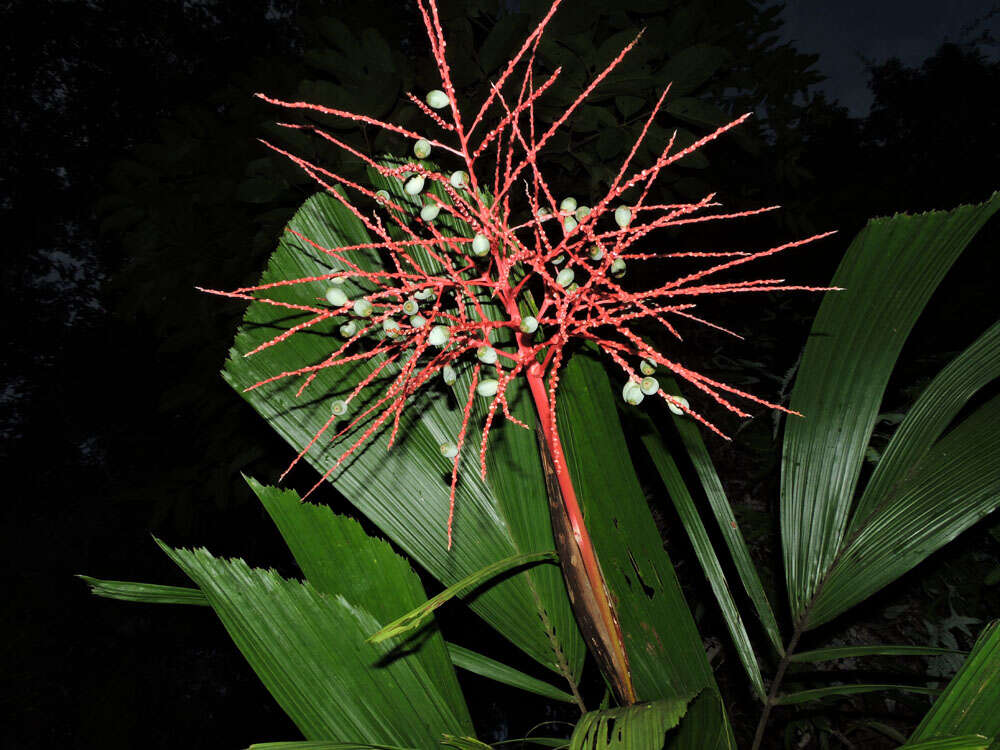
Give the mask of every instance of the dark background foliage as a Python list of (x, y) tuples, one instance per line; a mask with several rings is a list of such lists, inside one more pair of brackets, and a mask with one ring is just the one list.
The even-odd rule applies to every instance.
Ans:
[[(241, 470), (271, 481), (289, 458), (288, 449), (217, 377), (241, 308), (195, 293), (195, 284), (225, 288), (256, 278), (285, 220), (314, 187), (254, 139), (266, 136), (353, 175), (360, 166), (272, 126), (280, 115), (249, 95), (256, 91), (339, 106), (406, 123), (418, 113), (401, 95), (433, 86), (433, 70), (413, 3), (298, 0), (87, 2), (38, 0), (3, 4), (0, 141), (4, 243), (2, 318), (6, 330), (0, 394), (5, 493), (3, 672), (3, 747), (214, 747), (293, 737), (296, 733), (205, 610), (114, 603), (90, 598), (72, 573), (183, 584), (149, 534), (295, 572), (275, 533), (239, 479)], [(849, 239), (870, 215), (941, 208), (984, 199), (997, 186), (1000, 71), (990, 38), (942, 47), (916, 68), (891, 60), (869, 66), (872, 113), (860, 119), (816, 92), (824, 62), (782, 40), (779, 9), (748, 0), (579, 2), (559, 15), (541, 52), (540, 67), (566, 71), (540, 115), (549, 120), (640, 26), (647, 30), (637, 52), (597, 93), (545, 157), (561, 194), (595, 196), (666, 81), (675, 80), (672, 101), (655, 134), (693, 139), (733, 113), (756, 112), (747, 125), (665, 176), (663, 197), (690, 198), (711, 190), (738, 207), (780, 202), (787, 208), (776, 217), (683, 236), (685, 244), (755, 246), (833, 227), (841, 237), (780, 261), (781, 276), (819, 284), (827, 281)], [(986, 523), (822, 636), (829, 640), (970, 645), (970, 634), (1000, 606), (1000, 529)], [(702, 332), (690, 336), (687, 362), (773, 397), (784, 395), (818, 298), (776, 297), (714, 303), (715, 319), (751, 336), (739, 344)], [(892, 385), (875, 448), (930, 375), (996, 317), (996, 225), (994, 221), (956, 267), (912, 338)], [(710, 446), (766, 575), (781, 590), (776, 523), (777, 470), (773, 418), (766, 413), (734, 430), (734, 444)], [(474, 101), (544, 3), (442, 2), (461, 96)], [(754, 708), (682, 535), (653, 483), (650, 500), (699, 616), (741, 731), (755, 720)], [(791, 711), (773, 727), (776, 748), (787, 733), (805, 748), (845, 731), (862, 747), (880, 746), (859, 722), (874, 717), (905, 729), (927, 700), (902, 698), (894, 710), (876, 696), (841, 703), (841, 711)], [(468, 680), (483, 738), (517, 736), (537, 720), (569, 717), (510, 691)], [(399, 150), (406, 145), (371, 130), (324, 122), (365, 151)], [(910, 667), (947, 673), (954, 665), (915, 659)]]

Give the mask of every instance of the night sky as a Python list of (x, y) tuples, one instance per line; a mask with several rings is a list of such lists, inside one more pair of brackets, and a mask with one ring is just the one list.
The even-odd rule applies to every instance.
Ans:
[[(795, 0), (789, 0), (784, 11), (785, 27), (783, 37), (797, 45), (801, 51), (820, 54), (816, 68), (829, 79), (817, 87), (847, 107), (854, 116), (866, 116), (871, 104), (865, 61), (880, 63), (891, 57), (898, 57), (907, 67), (916, 65), (933, 53), (942, 42), (967, 42), (987, 31), (1000, 37), (1000, 5), (994, 0)], [(990, 49), (994, 56), (1000, 51), (995, 45)]]

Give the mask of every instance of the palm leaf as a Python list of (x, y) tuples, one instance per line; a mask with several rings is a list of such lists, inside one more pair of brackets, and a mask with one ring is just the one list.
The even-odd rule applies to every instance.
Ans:
[(902, 421), (882, 455), (854, 513), (851, 530), (855, 531), (875, 512), (895, 486), (903, 480), (907, 472), (922, 459), (964, 406), (979, 390), (1000, 376), (1000, 321), (998, 321), (943, 369), (924, 390)]
[(980, 635), (969, 657), (910, 737), (908, 747), (915, 743), (970, 733), (977, 733), (994, 739), (1000, 735), (1000, 628), (1000, 621), (993, 621)]
[(790, 656), (789, 661), (796, 663), (809, 663), (867, 656), (896, 656), (903, 655), (926, 656), (952, 655), (965, 654), (966, 652), (950, 649), (921, 646), (887, 644), (880, 645), (831, 647), (796, 653)]
[[(425, 600), (425, 590), (407, 562), (394, 553), (386, 542), (369, 537), (356, 521), (335, 514), (327, 507), (302, 502), (296, 492), (264, 486), (248, 476), (247, 481), (273, 520), (308, 582), (322, 594), (341, 596), (353, 604), (362, 606), (380, 622), (385, 622), (401, 608)], [(465, 703), (445, 643), (435, 628), (425, 628), (415, 639), (423, 665), (430, 673), (438, 690), (451, 705), (464, 707)]]
[(793, 705), (822, 699), (833, 696), (851, 695), (885, 691), (900, 691), (936, 695), (940, 693), (940, 689), (914, 685), (875, 683), (871, 684), (852, 684), (829, 686), (804, 690), (777, 696), (775, 700), (775, 705)]
[(453, 643), (447, 643), (447, 648), (453, 664), (457, 667), (488, 678), (550, 699), (568, 703), (577, 703), (577, 698), (543, 681), (533, 677), (507, 665)]
[(992, 739), (978, 734), (973, 734), (937, 739), (914, 743), (908, 743), (902, 746), (900, 750), (945, 750), (988, 750), (992, 743)]
[(865, 451), (876, 420), (887, 382), (903, 343), (934, 289), (972, 237), (1000, 206), (1000, 194), (995, 194), (988, 202), (951, 211), (873, 220), (853, 241), (832, 283), (846, 290), (826, 294), (810, 334), (792, 396), (791, 407), (807, 417), (788, 420), (784, 438), (781, 496), (781, 525), (788, 596), (795, 622), (810, 628), (836, 615), (833, 606), (820, 617), (808, 609), (841, 551), (850, 520), (852, 502)]
[[(722, 536), (725, 541), (744, 588), (754, 606), (759, 620), (778, 654), (784, 654), (781, 636), (773, 610), (767, 598), (757, 570), (719, 478), (696, 423), (685, 415), (673, 415), (673, 423), (679, 434), (699, 479)], [(663, 389), (675, 395), (682, 395), (674, 378), (660, 378)]]
[(668, 750), (703, 750), (707, 748), (717, 748), (721, 750), (735, 750), (736, 745), (721, 697), (717, 692), (705, 690), (690, 703), (685, 716), (668, 745)]
[[(436, 744), (442, 732), (473, 733), (465, 705), (448, 700), (438, 684), (441, 672), (420, 649), (397, 653), (390, 646), (365, 644), (365, 638), (381, 624), (370, 612), (339, 595), (324, 594), (308, 583), (289, 581), (270, 571), (249, 568), (242, 560), (227, 561), (214, 558), (206, 550), (175, 550), (161, 544), (164, 550), (199, 586), (241, 652), (283, 709), (307, 739), (409, 747), (430, 747)], [(415, 574), (383, 544), (386, 552), (372, 575), (394, 579)], [(408, 586), (400, 586), (395, 595), (405, 598)]]
[(389, 623), (368, 638), (371, 643), (378, 643), (408, 633), (424, 624), (436, 609), (454, 598), (462, 596), (486, 584), (501, 575), (515, 569), (527, 568), (542, 562), (553, 562), (558, 559), (555, 551), (545, 551), (517, 555), (494, 563), (466, 577)]
[(691, 542), (699, 562), (719, 605), (741, 662), (755, 692), (761, 700), (765, 699), (765, 690), (761, 673), (750, 639), (707, 531), (698, 513), (679, 468), (647, 416), (642, 438), (643, 442), (666, 487)]
[[(573, 696), (543, 681), (526, 674), (507, 665), (453, 643), (445, 643), (449, 656), (455, 666), (481, 676), (555, 700), (570, 703), (577, 702)], [(171, 586), (152, 584), (103, 580), (79, 575), (91, 588), (91, 593), (104, 598), (141, 603), (174, 604), (209, 606), (209, 602), (203, 593), (197, 588)], [(377, 608), (377, 600), (372, 602), (373, 609)], [(320, 591), (327, 591), (322, 586), (316, 586)], [(290, 747), (296, 743), (284, 743)], [(335, 743), (326, 743), (332, 747)], [(283, 743), (272, 743), (278, 746)]]
[[(388, 434), (383, 430), (330, 481), (392, 540), (447, 586), (493, 563), (523, 553), (553, 547), (541, 467), (534, 435), (509, 424), (497, 425), (492, 432), (488, 479), (479, 478), (477, 448), (463, 450), (452, 550), (448, 550), (445, 527), (448, 511), (448, 461), (441, 456), (439, 446), (459, 433), (463, 414), (444, 387), (440, 392), (418, 395), (403, 417), (397, 448), (387, 451)], [(249, 308), (223, 375), (295, 449), (303, 449), (329, 418), (332, 400), (349, 390), (373, 368), (368, 364), (323, 370), (301, 398), (294, 397), (298, 383), (279, 381), (247, 393), (243, 389), (277, 373), (323, 360), (337, 344), (331, 341), (337, 322), (308, 335), (296, 335), (247, 359), (241, 356), (302, 319), (269, 304), (253, 303)], [(577, 682), (584, 651), (558, 569), (543, 565), (483, 590), (469, 605), (510, 640), (541, 663)], [(370, 239), (360, 222), (337, 199), (321, 193), (306, 201), (288, 227), (325, 248), (366, 242)], [(338, 263), (291, 234), (284, 235), (261, 283), (325, 274), (338, 267)], [(303, 283), (274, 289), (272, 298), (311, 305), (326, 287), (318, 281), (313, 289)], [(513, 414), (530, 424), (535, 418), (527, 391), (516, 383), (509, 392)], [(327, 470), (340, 452), (322, 440), (308, 451), (305, 458), (322, 472)], [(361, 267), (374, 268), (379, 261), (352, 254)], [(359, 414), (371, 401), (363, 396), (351, 405)], [(384, 183), (398, 200), (404, 200), (400, 185)], [(352, 295), (358, 291), (348, 283), (344, 288)], [(454, 388), (468, 388), (461, 380)]]
[(671, 699), (591, 712), (584, 715), (577, 724), (569, 743), (569, 750), (660, 750), (664, 745), (667, 732), (675, 727), (684, 715), (687, 707), (687, 700)]
[(200, 605), (207, 606), (208, 602), (203, 593), (195, 588), (97, 579), (89, 576), (80, 575), (76, 576), (85, 581), (93, 594), (104, 598), (141, 603)]
[(679, 698), (696, 694), (706, 688), (717, 690), (698, 632), (636, 476), (617, 415), (616, 400), (602, 365), (583, 352), (573, 357), (562, 371), (557, 419), (568, 466), (606, 580), (616, 603), (634, 683), (639, 699)]
[(445, 734), (440, 742), (442, 746), (454, 748), (457, 750), (480, 750), (484, 749), (489, 750), (491, 746), (481, 742), (475, 738), (469, 737), (461, 737)]
[(815, 600), (809, 619), (811, 627), (826, 622), (897, 578), (1000, 505), (1000, 396), (996, 396), (976, 411), (929, 450), (904, 481), (896, 484), (883, 500), (881, 505), (852, 536)]

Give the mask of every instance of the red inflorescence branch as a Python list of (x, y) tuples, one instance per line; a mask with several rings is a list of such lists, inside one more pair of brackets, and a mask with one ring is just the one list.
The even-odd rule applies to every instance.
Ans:
[[(560, 369), (567, 345), (579, 341), (596, 343), (628, 380), (622, 395), (630, 404), (654, 394), (722, 436), (722, 432), (686, 402), (661, 390), (652, 373), (662, 367), (735, 414), (748, 415), (728, 399), (736, 397), (774, 409), (788, 409), (692, 371), (665, 356), (632, 329), (639, 322), (653, 323), (680, 339), (670, 319), (691, 321), (737, 335), (690, 312), (698, 295), (818, 289), (784, 283), (782, 279), (714, 281), (722, 271), (828, 236), (824, 234), (758, 251), (633, 251), (633, 245), (660, 229), (760, 214), (776, 207), (715, 214), (714, 194), (692, 204), (644, 205), (647, 193), (660, 172), (747, 119), (745, 114), (681, 150), (671, 137), (653, 163), (638, 170), (631, 165), (670, 89), (665, 88), (607, 192), (589, 209), (570, 199), (558, 202), (538, 166), (538, 153), (640, 39), (630, 42), (542, 134), (536, 134), (535, 104), (558, 77), (558, 69), (536, 87), (532, 70), (542, 32), (559, 4), (557, 0), (502, 71), (468, 128), (462, 123), (435, 0), (417, 0), (441, 79), (442, 90), (429, 93), (426, 101), (409, 97), (442, 133), (439, 138), (363, 115), (309, 103), (259, 97), (282, 108), (307, 110), (381, 128), (417, 142), (417, 158), (390, 166), (362, 153), (316, 126), (285, 125), (314, 133), (351, 154), (411, 195), (423, 194), (423, 207), (437, 210), (417, 214), (411, 203), (359, 184), (271, 144), (265, 144), (301, 167), (361, 222), (377, 241), (328, 249), (293, 231), (304, 244), (337, 260), (340, 270), (318, 276), (288, 279), (218, 294), (286, 307), (311, 316), (246, 353), (248, 357), (332, 318), (342, 322), (343, 342), (322, 362), (279, 373), (252, 385), (251, 389), (286, 378), (301, 379), (300, 394), (322, 370), (354, 362), (370, 362), (373, 369), (344, 399), (334, 402), (334, 412), (292, 464), (322, 439), (348, 442), (323, 480), (381, 429), (390, 429), (390, 446), (396, 438), (405, 405), (436, 376), (453, 384), (458, 370), (472, 364), (459, 434), (441, 450), (452, 462), (450, 509), (446, 527), (450, 547), (460, 458), (477, 399), (485, 399), (488, 413), (480, 429), (479, 462), (484, 477), (489, 433), (498, 410), (510, 421), (527, 428), (510, 413), (505, 390), (516, 377), (527, 376), (559, 477), (567, 475), (554, 417)], [(627, 263), (679, 258), (711, 264), (650, 289), (626, 288), (621, 282)], [(330, 284), (326, 298), (303, 306), (271, 299), (267, 293), (280, 286)], [(422, 159), (435, 148), (457, 162), (453, 171), (434, 171)], [(470, 226), (472, 236), (456, 236), (435, 220), (439, 212)], [(350, 404), (364, 391), (378, 388), (378, 393), (361, 412), (350, 412)], [(523, 186), (528, 203), (515, 223), (511, 202)], [(367, 271), (358, 258), (376, 252), (383, 258), (383, 268)], [(367, 212), (345, 197), (344, 188), (375, 202)], [(349, 300), (340, 285), (345, 279), (369, 291)], [(473, 134), (493, 110), (496, 126), (474, 138)], [(495, 163), (477, 171), (477, 160), (492, 152)], [(493, 320), (483, 305), (500, 307), (505, 319)], [(422, 188), (429, 183), (439, 187), (445, 198)], [(621, 197), (633, 189), (638, 193), (628, 204)], [(492, 197), (483, 188), (485, 178), (492, 184)]]

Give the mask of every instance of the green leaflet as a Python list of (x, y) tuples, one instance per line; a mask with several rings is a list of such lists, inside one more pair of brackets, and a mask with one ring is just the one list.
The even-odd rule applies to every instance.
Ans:
[(811, 689), (780, 695), (776, 699), (776, 705), (793, 705), (834, 696), (849, 695), (894, 690), (935, 695), (940, 693), (940, 689), (921, 686), (898, 684), (848, 684)]
[[(247, 481), (273, 520), (307, 580), (320, 593), (343, 597), (350, 603), (364, 607), (380, 622), (386, 622), (401, 608), (423, 601), (426, 595), (422, 585), (407, 561), (396, 554), (386, 542), (370, 537), (356, 520), (334, 514), (328, 507), (302, 502), (296, 492), (262, 485), (248, 476)], [(419, 654), (437, 689), (451, 705), (464, 707), (465, 701), (444, 642), (436, 628), (427, 627), (407, 641), (407, 648), (419, 647)]]
[(85, 581), (93, 594), (105, 598), (141, 603), (174, 604), (196, 605), (207, 606), (208, 602), (201, 591), (194, 588), (132, 582), (102, 580), (83, 575), (76, 576)]
[(894, 580), (996, 508), (1000, 501), (1000, 429), (1000, 399), (999, 395), (981, 407), (931, 448), (903, 482), (899, 482), (884, 499), (879, 508), (855, 533), (830, 573), (810, 612), (810, 624), (818, 624), (829, 620)]
[[(868, 585), (870, 568), (866, 563), (864, 576), (842, 576), (839, 591), (833, 595), (827, 578), (834, 566), (840, 564), (851, 521), (852, 501), (863, 458), (888, 380), (905, 339), (938, 283), (983, 223), (1000, 207), (1000, 193), (983, 204), (924, 214), (872, 220), (851, 245), (832, 282), (845, 290), (826, 294), (812, 329), (792, 395), (791, 408), (807, 416), (787, 420), (782, 464), (781, 517), (785, 572), (793, 618), (806, 627), (814, 627), (839, 614), (900, 574), (980, 517), (989, 503), (980, 502), (982, 487), (972, 493), (978, 510), (963, 515), (962, 522), (945, 528), (920, 528), (920, 541), (911, 543), (907, 535), (894, 536), (889, 547), (907, 567), (887, 562), (879, 572), (878, 586)], [(810, 608), (820, 591), (825, 602)], [(928, 427), (913, 433), (928, 436), (934, 429)], [(887, 538), (878, 540), (886, 550)]]
[(457, 750), (480, 750), (484, 748), (490, 750), (490, 746), (471, 737), (461, 737), (445, 734), (440, 742), (444, 746), (454, 748)]
[(407, 633), (421, 626), (432, 614), (435, 610), (453, 598), (460, 597), (485, 584), (502, 574), (517, 568), (527, 567), (537, 563), (557, 561), (558, 557), (554, 551), (546, 551), (518, 555), (495, 562), (461, 580), (388, 624), (369, 637), (368, 642), (378, 643)]
[(856, 657), (894, 655), (933, 656), (951, 654), (961, 654), (965, 652), (949, 649), (921, 646), (886, 644), (882, 645), (831, 647), (796, 653), (790, 657), (790, 661), (796, 663), (807, 663), (833, 660)]
[(525, 690), (551, 699), (569, 703), (576, 703), (575, 697), (549, 684), (502, 663), (453, 643), (448, 642), (447, 647), (453, 664), (457, 667), (505, 684)]
[(1000, 322), (999, 320), (943, 369), (924, 390), (899, 426), (885, 450), (855, 510), (850, 531), (855, 531), (868, 520), (893, 490), (905, 477), (906, 473), (926, 455), (945, 429), (969, 400), (982, 388), (1000, 375)]
[(992, 739), (976, 734), (972, 734), (931, 740), (924, 742), (908, 743), (901, 747), (907, 750), (988, 750), (992, 743)]
[[(367, 610), (350, 602), (342, 595), (321, 594), (311, 584), (285, 580), (272, 571), (252, 569), (240, 560), (227, 561), (214, 558), (204, 550), (175, 550), (161, 544), (167, 554), (198, 584), (235, 643), (273, 696), (308, 739), (418, 747), (435, 746), (442, 732), (473, 733), (465, 705), (449, 701), (438, 686), (441, 670), (429, 661), (433, 655), (420, 649), (396, 655), (391, 647), (366, 645), (366, 635), (380, 624)], [(371, 572), (375, 575), (398, 576), (389, 557), (385, 566)], [(397, 556), (395, 569), (414, 575)]]
[(643, 442), (666, 487), (690, 540), (700, 564), (719, 605), (741, 662), (755, 692), (761, 700), (765, 700), (765, 689), (755, 654), (737, 605), (733, 598), (717, 556), (678, 467), (649, 418), (644, 417), (646, 428), (642, 435)]
[(687, 700), (669, 699), (624, 707), (588, 712), (578, 722), (569, 743), (569, 750), (660, 750), (663, 746), (667, 732), (677, 726), (687, 709)]
[(705, 690), (688, 705), (687, 711), (676, 732), (667, 746), (668, 750), (703, 750), (707, 748), (719, 748), (719, 750), (736, 750), (736, 745), (722, 700), (717, 692)]
[(993, 739), (1000, 735), (1000, 628), (1000, 621), (994, 621), (982, 631), (969, 657), (924, 718), (911, 736), (907, 748), (916, 743), (943, 737), (972, 733), (981, 734)]
[[(709, 504), (747, 594), (753, 603), (759, 620), (778, 654), (784, 653), (781, 636), (773, 610), (767, 598), (756, 567), (751, 558), (750, 553), (696, 423), (685, 415), (672, 415), (672, 421), (678, 432), (699, 478)], [(661, 377), (662, 388), (675, 395), (682, 395), (674, 378)]]

